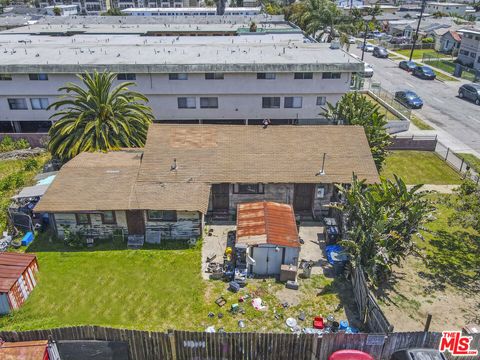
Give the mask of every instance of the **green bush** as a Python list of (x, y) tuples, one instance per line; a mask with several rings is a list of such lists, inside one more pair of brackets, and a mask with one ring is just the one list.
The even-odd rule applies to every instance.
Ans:
[(422, 39), (422, 43), (427, 44), (429, 44), (434, 43), (434, 39), (431, 37), (427, 37)]
[(0, 191), (4, 192), (7, 191), (13, 190), (18, 188), (24, 186), (25, 182), (24, 174), (20, 172), (16, 173), (13, 173), (3, 178), (0, 182)]
[(30, 171), (37, 170), (39, 166), (39, 164), (38, 160), (34, 158), (29, 158), (31, 159), (27, 159), (24, 165), (24, 170), (26, 171)]
[(27, 140), (23, 139), (19, 139), (15, 141), (12, 137), (8, 136), (5, 136), (0, 143), (0, 152), (6, 152), (15, 150), (26, 149), (31, 147)]

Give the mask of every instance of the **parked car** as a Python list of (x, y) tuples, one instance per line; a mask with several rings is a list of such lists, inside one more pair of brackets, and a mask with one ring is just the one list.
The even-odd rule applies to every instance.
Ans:
[(372, 55), (379, 58), (388, 58), (388, 51), (383, 47), (377, 47), (379, 46), (375, 47), (374, 48)]
[(393, 44), (405, 44), (409, 42), (410, 40), (406, 37), (393, 37), (390, 39), (390, 43)]
[(442, 354), (439, 350), (433, 349), (412, 349), (405, 349), (394, 352), (389, 360), (416, 360), (420, 359), (425, 360), (447, 360), (444, 354)]
[[(373, 52), (374, 48), (375, 47), (371, 44), (367, 43), (368, 44), (365, 44), (365, 47), (364, 51), (367, 52)], [(364, 47), (363, 43), (362, 45), (361, 43), (359, 46), (360, 49), (363, 49)]]
[(421, 98), (414, 92), (410, 90), (405, 90), (407, 91), (397, 91), (395, 94), (395, 100), (407, 107), (414, 109), (419, 109), (423, 107), (423, 102)]
[(475, 104), (480, 105), (480, 84), (472, 83), (470, 84), (466, 84), (462, 85), (459, 89), (458, 94), (460, 98), (464, 98), (475, 102)]
[(351, 44), (355, 44), (356, 42), (356, 38), (352, 36), (349, 36), (348, 39), (348, 43)]
[(365, 78), (371, 78), (373, 76), (374, 72), (373, 68), (370, 64), (366, 63), (364, 63), (364, 71), (358, 74), (361, 76)]
[(375, 360), (372, 356), (367, 353), (361, 351), (355, 350), (338, 350), (340, 351), (336, 351), (329, 356), (327, 360)]
[(412, 74), (422, 79), (429, 80), (433, 80), (436, 78), (436, 74), (434, 72), (430, 67), (426, 66), (418, 66), (413, 70)]
[(412, 72), (417, 66), (415, 62), (414, 61), (410, 61), (404, 60), (399, 62), (399, 68), (400, 68), (409, 72)]

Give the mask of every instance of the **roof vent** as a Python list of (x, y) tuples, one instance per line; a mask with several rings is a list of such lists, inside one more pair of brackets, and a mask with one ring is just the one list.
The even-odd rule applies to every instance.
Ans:
[(177, 169), (177, 162), (175, 157), (171, 166), (170, 171), (176, 171)]

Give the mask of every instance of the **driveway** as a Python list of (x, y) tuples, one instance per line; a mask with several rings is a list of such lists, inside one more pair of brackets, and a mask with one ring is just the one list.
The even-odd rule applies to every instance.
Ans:
[[(374, 69), (374, 74), (372, 81), (380, 83), (383, 88), (393, 93), (396, 91), (406, 89), (415, 91), (424, 101), (424, 107), (417, 111), (421, 117), (431, 123), (437, 128), (446, 132), (477, 152), (480, 152), (480, 106), (457, 97), (459, 85), (468, 82), (463, 80), (460, 81), (446, 82), (422, 80), (398, 68), (398, 63), (392, 60), (386, 59), (380, 59), (373, 57), (371, 53), (365, 53), (364, 61), (372, 65)], [(349, 48), (351, 53), (361, 56), (361, 50), (353, 47)], [(463, 149), (454, 149), (460, 151)]]

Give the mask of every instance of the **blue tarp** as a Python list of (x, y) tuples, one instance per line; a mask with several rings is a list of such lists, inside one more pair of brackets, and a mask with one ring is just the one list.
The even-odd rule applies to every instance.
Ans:
[(332, 265), (342, 263), (346, 263), (348, 260), (348, 255), (345, 251), (342, 246), (338, 245), (330, 245), (326, 246), (326, 251), (327, 261)]

